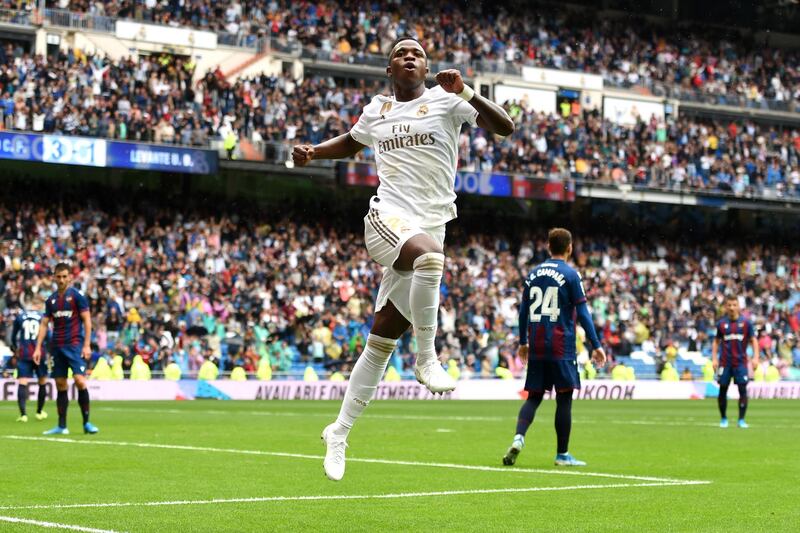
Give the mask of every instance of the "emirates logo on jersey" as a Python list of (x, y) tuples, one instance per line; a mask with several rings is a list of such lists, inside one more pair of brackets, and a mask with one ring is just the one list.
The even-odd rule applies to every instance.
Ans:
[(434, 132), (422, 133), (411, 133), (411, 124), (396, 124), (392, 126), (392, 137), (382, 140), (378, 142), (378, 152), (383, 153), (398, 149), (420, 146), (427, 146), (435, 144)]
[(425, 116), (429, 111), (429, 107), (425, 104), (421, 104), (416, 114), (419, 117)]

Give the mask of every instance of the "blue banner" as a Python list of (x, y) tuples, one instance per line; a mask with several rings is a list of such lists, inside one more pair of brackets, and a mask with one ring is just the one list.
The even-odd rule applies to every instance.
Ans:
[[(575, 200), (575, 185), (574, 180), (567, 178), (535, 178), (517, 174), (511, 175), (495, 173), (459, 171), (455, 174), (454, 189), (456, 193), (462, 193), (487, 196), (550, 200), (555, 201), (567, 201), (571, 202)], [(337, 166), (340, 183), (347, 185), (376, 187), (380, 184), (375, 165), (370, 163), (356, 162), (339, 162)]]
[(460, 192), (488, 196), (496, 196), (505, 197), (512, 196), (512, 183), (511, 176), (503, 174), (493, 174), (477, 172), (468, 172), (460, 171), (456, 173), (454, 190), (458, 193)]
[(44, 135), (3, 131), (0, 134), (0, 159), (89, 166), (98, 167), (124, 168), (206, 174), (218, 172), (218, 157), (216, 151), (193, 148), (113, 141), (102, 139), (53, 135)]
[(0, 158), (30, 161), (102, 167), (106, 167), (106, 141), (102, 139), (92, 139), (88, 138), (8, 132), (0, 132)]
[(117, 168), (128, 168), (146, 170), (155, 170), (202, 174), (217, 173), (218, 157), (216, 152), (209, 150), (162, 145), (157, 145), (109, 141), (107, 153), (107, 166)]

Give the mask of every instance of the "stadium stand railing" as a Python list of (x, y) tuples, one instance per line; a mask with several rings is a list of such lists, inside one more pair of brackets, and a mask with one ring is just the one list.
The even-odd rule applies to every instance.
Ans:
[(0, 9), (0, 23), (28, 26), (33, 26), (35, 22), (35, 13), (30, 11), (5, 9)]

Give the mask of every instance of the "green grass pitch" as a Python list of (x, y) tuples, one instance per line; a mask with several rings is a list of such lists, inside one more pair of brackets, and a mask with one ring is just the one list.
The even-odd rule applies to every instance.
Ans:
[[(800, 402), (788, 400), (752, 401), (748, 415), (751, 429), (717, 428), (716, 402), (710, 401), (578, 401), (574, 403), (571, 451), (590, 465), (582, 469), (554, 468), (554, 401), (543, 403), (516, 467), (502, 467), (501, 459), (513, 433), (519, 402), (449, 402), (375, 401), (351, 432), (345, 480), (334, 484), (323, 476), (320, 431), (338, 412), (339, 402), (94, 402), (92, 419), (102, 431), (95, 436), (82, 435), (76, 402), (71, 403), (69, 426), (74, 434), (65, 438), (42, 438), (41, 431), (54, 425), (55, 405), (49, 403), (50, 418), (44, 422), (14, 423), (16, 404), (0, 404), (0, 531), (44, 531), (43, 524), (76, 526), (84, 531), (384, 531), (687, 531), (800, 531)], [(735, 423), (736, 403), (728, 405)]]

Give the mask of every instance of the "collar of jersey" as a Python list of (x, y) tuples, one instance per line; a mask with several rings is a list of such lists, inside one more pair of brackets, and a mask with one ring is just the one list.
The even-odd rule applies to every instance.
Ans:
[(400, 101), (396, 100), (394, 93), (389, 97), (388, 96), (389, 101), (393, 102), (395, 104), (399, 105), (410, 104), (419, 101), (427, 96), (430, 90), (430, 89), (426, 87), (424, 92), (418, 97), (412, 100), (406, 101)]

